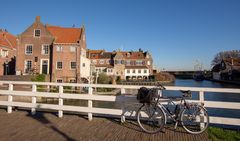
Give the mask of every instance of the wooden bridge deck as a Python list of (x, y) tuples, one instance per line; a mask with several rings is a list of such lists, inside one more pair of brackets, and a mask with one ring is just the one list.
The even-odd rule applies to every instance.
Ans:
[(91, 121), (89, 121), (82, 116), (76, 115), (64, 115), (63, 118), (59, 118), (55, 115), (51, 113), (39, 112), (38, 111), (36, 115), (32, 116), (30, 112), (26, 111), (13, 111), (13, 113), (9, 114), (4, 110), (0, 108), (0, 141), (14, 141), (18, 140), (31, 141), (92, 141), (152, 141), (164, 141), (162, 140), (171, 141), (203, 141), (208, 140), (207, 133), (203, 133), (199, 135), (192, 135), (187, 133), (181, 129), (174, 131), (172, 129), (172, 125), (169, 129), (164, 129), (164, 133), (162, 132), (153, 135), (147, 134), (141, 131), (134, 121), (127, 121), (122, 125), (118, 119), (95, 118)]

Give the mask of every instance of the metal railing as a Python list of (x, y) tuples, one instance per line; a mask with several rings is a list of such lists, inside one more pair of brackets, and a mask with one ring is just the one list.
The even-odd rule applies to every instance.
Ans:
[[(0, 84), (6, 85), (8, 89), (6, 90), (0, 89), (0, 95), (7, 96), (7, 100), (0, 100), (0, 106), (7, 106), (7, 112), (10, 113), (12, 112), (12, 107), (20, 107), (27, 108), (31, 109), (32, 114), (35, 114), (37, 109), (45, 109), (54, 110), (58, 111), (58, 116), (63, 118), (63, 112), (67, 111), (83, 113), (87, 114), (89, 120), (92, 120), (94, 114), (103, 114), (107, 116), (117, 116), (121, 117), (121, 121), (124, 122), (126, 117), (135, 116), (136, 112), (137, 111), (129, 112), (126, 106), (126, 103), (131, 104), (137, 103), (136, 95), (130, 95), (126, 94), (126, 89), (138, 89), (142, 86), (118, 85), (94, 84), (84, 84), (62, 83), (57, 83), (35, 82), (22, 82), (4, 81), (0, 81)], [(222, 92), (226, 93), (233, 93), (240, 94), (240, 89), (216, 88), (183, 87), (171, 86), (166, 86), (166, 90), (171, 91), (185, 90), (189, 90), (199, 93), (199, 100), (194, 101), (204, 102), (205, 107), (214, 108), (230, 109), (239, 110), (240, 108), (240, 102), (230, 102), (208, 101), (204, 100), (204, 92)], [(233, 125), (240, 126), (240, 119), (236, 118), (220, 117), (210, 116), (210, 123), (220, 124)], [(121, 89), (121, 95), (97, 95), (93, 94), (93, 88), (110, 88)], [(117, 102), (121, 105), (119, 109), (107, 108), (93, 107), (93, 101), (98, 101)], [(64, 93), (64, 86), (77, 87), (84, 87), (88, 88), (88, 92), (84, 94), (78, 94)], [(63, 100), (68, 99), (87, 100), (87, 106), (64, 105)], [(54, 98), (58, 100), (58, 104), (37, 103), (37, 97), (48, 98)], [(37, 86), (46, 86), (46, 88), (53, 87), (58, 87), (58, 93), (50, 92), (37, 92)], [(21, 102), (13, 101), (13, 96), (31, 97), (31, 102)], [(24, 86), (28, 85), (31, 87), (31, 91), (24, 91), (14, 90), (14, 85), (24, 85)], [(154, 86), (144, 86), (150, 88)]]

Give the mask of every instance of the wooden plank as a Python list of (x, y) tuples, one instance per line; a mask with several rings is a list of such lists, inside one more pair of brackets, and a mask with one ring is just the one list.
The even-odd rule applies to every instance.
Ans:
[[(65, 86), (82, 87), (91, 87), (108, 88), (115, 88), (134, 89), (138, 89), (143, 86), (129, 85), (118, 85), (100, 84), (87, 84), (69, 83), (59, 83), (41, 82), (34, 82), (16, 81), (0, 81), (0, 84), (8, 84), (31, 85), (35, 84), (36, 85), (56, 86)], [(232, 88), (215, 88), (197, 87), (188, 87), (170, 86), (166, 86), (166, 89), (169, 90), (176, 90), (174, 91), (183, 90), (199, 91), (210, 92), (216, 92), (233, 93), (240, 93), (240, 89)], [(156, 86), (154, 86), (145, 86), (143, 87), (152, 88)]]
[(105, 114), (116, 115), (120, 115), (122, 114), (122, 110), (120, 109), (116, 109), (98, 108), (92, 108), (77, 106), (69, 106), (63, 105), (63, 106), (51, 104), (42, 104), (38, 103), (36, 104), (30, 103), (18, 102), (14, 102), (0, 101), (0, 105), (7, 106), (14, 106), (28, 108), (44, 109), (57, 110), (55, 111), (61, 110), (66, 111), (79, 112), (92, 113)]
[(210, 123), (223, 124), (229, 125), (240, 126), (240, 119), (236, 118), (232, 118), (218, 117), (212, 117), (211, 115), (210, 119)]
[(240, 109), (240, 103), (234, 102), (221, 102), (209, 101), (205, 101), (204, 104), (205, 107), (216, 108), (231, 109), (236, 109), (236, 110)]

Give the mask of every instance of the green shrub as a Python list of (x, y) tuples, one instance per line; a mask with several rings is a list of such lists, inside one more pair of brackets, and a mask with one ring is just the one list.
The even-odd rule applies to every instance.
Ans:
[[(31, 79), (31, 81), (36, 82), (45, 82), (45, 75), (43, 74), (39, 74), (37, 75), (33, 75)], [(44, 89), (45, 87), (41, 85), (37, 86), (37, 91), (40, 92), (44, 92)]]
[(208, 135), (210, 139), (210, 140), (215, 141), (240, 141), (240, 132), (238, 131), (227, 130), (225, 129), (213, 127), (209, 127), (208, 130)]
[(44, 74), (41, 74), (37, 75), (33, 75), (31, 79), (32, 81), (37, 82), (45, 82), (45, 75)]

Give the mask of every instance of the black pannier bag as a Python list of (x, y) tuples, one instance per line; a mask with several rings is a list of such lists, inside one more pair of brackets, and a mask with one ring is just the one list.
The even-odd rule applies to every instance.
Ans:
[(153, 94), (151, 90), (152, 89), (149, 89), (145, 87), (142, 87), (138, 90), (137, 99), (140, 103), (150, 103), (151, 102), (153, 98)]

